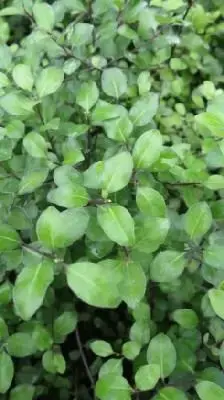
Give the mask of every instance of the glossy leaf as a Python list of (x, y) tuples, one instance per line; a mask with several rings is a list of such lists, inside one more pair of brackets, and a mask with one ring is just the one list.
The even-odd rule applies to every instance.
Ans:
[(159, 159), (162, 148), (162, 137), (158, 130), (152, 130), (146, 132), (139, 137), (135, 144), (133, 151), (133, 158), (134, 164), (137, 169), (148, 169), (153, 163)]
[(145, 365), (140, 367), (135, 375), (135, 380), (137, 388), (142, 391), (152, 390), (155, 386), (160, 378), (160, 367), (156, 364), (152, 364), (148, 365)]
[(103, 71), (101, 80), (102, 84), (102, 88), (105, 93), (109, 96), (111, 96), (117, 98), (117, 99), (127, 91), (127, 80), (126, 75), (118, 68), (113, 67), (115, 68), (110, 68), (106, 69)]
[(169, 376), (173, 371), (176, 365), (176, 351), (174, 346), (172, 342), (168, 336), (162, 333), (157, 335), (150, 341), (147, 352), (147, 360), (149, 364), (154, 364), (158, 365), (159, 369), (159, 374), (162, 380), (163, 379)]
[(166, 205), (164, 199), (161, 194), (157, 191), (149, 187), (138, 187), (137, 189), (136, 198), (136, 202), (141, 212), (147, 215), (150, 215), (156, 217), (160, 217), (162, 218), (166, 216)]
[(0, 393), (4, 394), (5, 393), (7, 392), (9, 388), (10, 388), (14, 373), (14, 367), (13, 362), (9, 354), (7, 354), (4, 350), (0, 352)]
[(60, 87), (62, 84), (64, 79), (64, 75), (63, 70), (57, 67), (50, 67), (43, 69), (40, 73), (35, 84), (36, 85), (37, 93), (40, 98), (44, 97), (56, 92)]
[(14, 80), (18, 87), (22, 88), (23, 90), (32, 91), (34, 80), (32, 72), (30, 66), (25, 64), (17, 64), (14, 68), (12, 73), (13, 77)]
[(200, 381), (196, 386), (196, 391), (198, 395), (201, 400), (217, 400), (222, 398), (223, 396), (224, 398), (224, 389), (212, 382), (206, 381)]
[(224, 311), (223, 307), (224, 295), (224, 291), (219, 289), (210, 289), (208, 292), (208, 294), (212, 307), (216, 314), (217, 315), (221, 318), (224, 319)]
[(131, 308), (135, 308), (140, 301), (141, 301), (145, 294), (146, 288), (146, 279), (145, 274), (140, 264), (133, 262), (126, 262), (123, 266), (123, 282), (121, 285), (122, 300)]
[(83, 83), (79, 89), (79, 90), (76, 96), (76, 100), (77, 104), (83, 108), (86, 112), (87, 113), (89, 113), (90, 109), (95, 105), (98, 99), (99, 95), (99, 91), (95, 82), (93, 81), (88, 81), (90, 82)]
[(96, 386), (96, 396), (101, 400), (106, 400), (110, 398), (116, 398), (116, 400), (130, 400), (131, 398), (131, 390), (130, 388), (127, 380), (121, 376), (113, 374), (109, 374), (102, 377), (97, 381)]
[(135, 102), (130, 111), (130, 117), (134, 125), (139, 126), (143, 126), (147, 124), (152, 121), (152, 119), (156, 113), (158, 108), (158, 103), (159, 99), (158, 94), (154, 93), (150, 93), (143, 96), (138, 100)]
[(209, 207), (207, 203), (203, 202), (199, 203), (198, 203), (191, 206), (185, 215), (184, 222), (185, 230), (191, 239), (192, 240), (196, 240), (201, 238), (208, 231), (211, 226), (212, 222), (212, 215)]
[(112, 348), (110, 344), (105, 341), (99, 340), (97, 340), (90, 343), (90, 347), (93, 352), (97, 355), (101, 357), (106, 357), (113, 354), (114, 353)]
[(160, 283), (167, 282), (171, 282), (175, 279), (179, 277), (182, 273), (186, 265), (186, 261), (183, 253), (180, 252), (167, 250), (159, 253), (154, 259), (150, 267), (150, 275), (152, 280)]

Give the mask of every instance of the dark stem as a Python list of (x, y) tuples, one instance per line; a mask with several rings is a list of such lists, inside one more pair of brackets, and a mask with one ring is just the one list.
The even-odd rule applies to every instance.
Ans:
[(88, 365), (87, 360), (85, 354), (83, 350), (82, 342), (81, 341), (79, 331), (77, 326), (75, 333), (76, 335), (76, 339), (78, 347), (82, 361), (86, 371), (86, 373), (93, 389), (94, 389), (95, 383)]
[(36, 249), (31, 246), (27, 244), (23, 243), (22, 246), (22, 248), (32, 253), (35, 253), (43, 257), (45, 257), (51, 259), (53, 261), (55, 261), (55, 258), (53, 254), (49, 254), (41, 251), (41, 250)]
[[(189, 0), (187, 1), (188, 5), (184, 13), (183, 18), (183, 23), (184, 21), (187, 17), (190, 11), (193, 6), (194, 2), (194, 0)], [(171, 57), (172, 59), (177, 45), (175, 43), (171, 48), (171, 53), (169, 61), (170, 61)], [(182, 25), (179, 27), (178, 34), (181, 35), (183, 29), (183, 25)]]

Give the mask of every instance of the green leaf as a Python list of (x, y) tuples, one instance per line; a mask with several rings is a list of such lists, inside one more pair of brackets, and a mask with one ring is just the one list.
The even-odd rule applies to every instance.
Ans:
[(24, 398), (27, 400), (32, 400), (34, 395), (35, 389), (36, 388), (32, 385), (28, 384), (20, 384), (12, 389), (10, 393), (10, 397), (9, 400), (23, 400)]
[(0, 88), (3, 88), (8, 86), (9, 84), (10, 86), (10, 82), (6, 74), (5, 74), (1, 72), (0, 73)]
[(131, 340), (137, 342), (142, 346), (148, 343), (150, 339), (150, 327), (148, 321), (144, 321), (138, 320), (140, 321), (136, 321), (132, 326), (130, 330), (130, 335), (129, 335)]
[(44, 138), (39, 134), (35, 132), (30, 132), (24, 137), (23, 141), (23, 145), (26, 150), (32, 157), (41, 158), (46, 158), (47, 154), (47, 144)]
[(19, 87), (30, 92), (32, 91), (32, 89), (34, 81), (31, 69), (29, 65), (23, 64), (17, 64), (14, 68), (12, 74), (14, 81), (18, 87)]
[(124, 343), (124, 345), (122, 347), (122, 353), (126, 359), (133, 360), (139, 355), (141, 349), (141, 345), (137, 342), (133, 341), (131, 341)]
[(133, 125), (131, 121), (128, 116), (124, 116), (111, 121), (106, 121), (104, 124), (107, 136), (111, 139), (120, 142), (126, 142), (133, 130)]
[(223, 263), (224, 257), (224, 247), (218, 244), (210, 244), (210, 245), (206, 247), (203, 254), (203, 261), (214, 268), (220, 269), (224, 269), (224, 261)]
[(113, 67), (115, 68), (108, 68), (103, 71), (101, 79), (102, 87), (103, 91), (109, 96), (117, 98), (117, 99), (125, 93), (126, 93), (127, 89), (127, 78), (125, 74), (119, 68)]
[(8, 328), (3, 318), (0, 317), (0, 340), (3, 341), (9, 336)]
[(62, 352), (49, 350), (43, 354), (42, 362), (43, 366), (44, 369), (48, 372), (54, 374), (58, 373), (63, 374), (65, 371), (66, 366), (64, 356), (63, 358)]
[(199, 202), (199, 203), (194, 204), (190, 207), (185, 215), (184, 220), (184, 227), (191, 240), (195, 240), (199, 239), (204, 235), (205, 235), (210, 228), (212, 224), (212, 215), (209, 207), (207, 203), (203, 202)]
[(103, 230), (109, 238), (111, 240), (117, 243), (121, 246), (132, 246), (134, 242), (135, 238), (134, 227), (134, 222), (132, 218), (127, 209), (119, 205), (106, 205), (100, 206), (97, 210), (97, 219), (99, 224)]
[(11, 92), (0, 98), (0, 107), (2, 107), (4, 111), (11, 115), (18, 116), (26, 116), (32, 113), (33, 112), (33, 108), (36, 103), (36, 102), (32, 100), (20, 93), (16, 92)]
[(38, 350), (43, 351), (50, 349), (52, 347), (53, 341), (52, 337), (49, 331), (43, 326), (38, 324), (39, 325), (36, 325), (32, 334), (32, 338), (35, 346)]
[(170, 227), (170, 221), (166, 218), (147, 217), (144, 215), (136, 217), (135, 223), (135, 234), (136, 238), (134, 246), (134, 249), (140, 252), (149, 254), (152, 253), (158, 249), (162, 243), (164, 243)]
[(224, 137), (224, 115), (218, 112), (217, 113), (211, 112), (205, 112), (196, 116), (195, 118), (197, 122), (198, 123), (206, 128), (210, 131), (212, 135), (219, 137)]
[(51, 32), (53, 29), (55, 20), (53, 7), (48, 4), (44, 2), (42, 3), (35, 3), (33, 7), (33, 15), (38, 28)]
[(103, 161), (99, 161), (95, 163), (94, 163), (85, 171), (83, 175), (84, 179), (84, 186), (88, 187), (86, 188), (98, 189), (102, 187), (102, 180), (104, 168), (104, 163)]
[(219, 400), (223, 398), (224, 398), (224, 389), (212, 382), (206, 381), (202, 381), (198, 383), (195, 388), (198, 395), (201, 400)]
[(153, 338), (150, 342), (147, 352), (147, 360), (149, 364), (155, 364), (159, 366), (159, 372), (161, 379), (168, 377), (172, 373), (175, 368), (176, 364), (176, 351), (174, 346), (172, 342), (168, 336), (162, 333), (160, 333)]
[(161, 194), (157, 191), (149, 187), (143, 187), (139, 186), (137, 189), (136, 196), (136, 202), (138, 207), (141, 212), (147, 215), (150, 215), (154, 217), (162, 217), (160, 218), (166, 217), (166, 205), (164, 199)]
[(96, 383), (96, 396), (101, 400), (107, 400), (111, 399), (122, 400), (131, 400), (131, 389), (129, 385), (127, 380), (121, 376), (114, 374), (107, 374), (100, 378)]
[(176, 309), (172, 314), (172, 319), (185, 329), (195, 329), (199, 322), (197, 315), (194, 310), (190, 309)]
[(68, 285), (75, 294), (83, 301), (92, 306), (104, 308), (116, 308), (120, 304), (121, 300), (120, 293), (118, 285), (121, 279), (119, 270), (120, 266), (118, 262), (115, 261), (109, 264), (101, 263), (96, 264), (88, 262), (81, 262), (69, 265), (66, 269), (66, 273)]
[(221, 318), (224, 319), (224, 310), (223, 306), (224, 302), (224, 291), (219, 289), (211, 289), (208, 291), (208, 295), (213, 309), (216, 314), (217, 315)]
[(29, 193), (31, 193), (41, 186), (46, 179), (47, 179), (49, 171), (48, 168), (41, 168), (38, 170), (31, 171), (27, 170), (22, 178), (19, 184), (19, 194), (22, 195)]
[(14, 366), (11, 358), (3, 349), (0, 353), (0, 393), (4, 394), (5, 393), (7, 392), (9, 388), (10, 388), (14, 373)]
[(151, 85), (151, 79), (150, 72), (146, 71), (144, 71), (140, 73), (138, 77), (138, 84), (139, 94), (142, 95), (143, 95), (150, 91)]
[(62, 84), (64, 79), (64, 75), (63, 70), (57, 67), (50, 67), (43, 69), (38, 76), (38, 77), (35, 84), (36, 86), (37, 93), (40, 98), (44, 97), (56, 92), (60, 87)]
[(98, 99), (99, 95), (99, 91), (95, 82), (93, 81), (90, 81), (83, 83), (80, 87), (78, 92), (76, 96), (76, 103), (83, 108), (86, 112), (88, 114), (90, 110), (96, 103)]
[(16, 280), (15, 285), (13, 291), (13, 300), (16, 312), (23, 320), (29, 320), (33, 315), (41, 306), (43, 302), (47, 289), (53, 280), (53, 263), (49, 260), (45, 260), (38, 263), (40, 264), (24, 267), (18, 276)]
[(162, 389), (161, 389), (155, 397), (153, 397), (153, 400), (188, 400), (188, 398), (183, 391), (180, 390), (173, 387), (166, 387)]
[(136, 262), (127, 262), (122, 265), (123, 271), (123, 281), (121, 285), (121, 289), (122, 297), (123, 301), (131, 308), (135, 308), (140, 301), (141, 301), (145, 294), (146, 286), (146, 279), (145, 274), (140, 264)]
[(132, 158), (129, 152), (122, 152), (106, 160), (104, 164), (101, 187), (105, 190), (106, 193), (112, 193), (118, 191), (127, 186), (131, 178), (133, 166)]
[(87, 192), (85, 188), (80, 185), (76, 184), (68, 183), (70, 184), (65, 184), (60, 186), (59, 188), (53, 189), (52, 190), (48, 192), (47, 199), (49, 202), (65, 208), (73, 208), (86, 206), (89, 200), (89, 197)]
[(158, 130), (151, 130), (144, 133), (139, 137), (135, 143), (133, 151), (133, 156), (134, 164), (137, 169), (147, 169), (154, 163), (159, 159), (162, 148), (162, 136)]
[(185, 267), (187, 262), (185, 258), (183, 253), (171, 250), (167, 250), (159, 253), (154, 259), (150, 267), (150, 276), (153, 281), (163, 283), (167, 282), (171, 282), (179, 277), (182, 273)]
[(215, 190), (219, 190), (224, 189), (224, 177), (221, 175), (210, 175), (208, 179), (204, 182), (204, 186), (208, 188), (208, 189)]
[(20, 358), (26, 357), (31, 355), (35, 353), (36, 351), (31, 335), (28, 333), (22, 332), (18, 332), (13, 334), (8, 338), (7, 343), (7, 347), (8, 353), (12, 356)]
[(127, 115), (127, 110), (122, 106), (114, 104), (111, 104), (107, 102), (99, 99), (92, 113), (92, 118), (93, 124), (97, 125), (101, 125), (104, 121), (110, 120), (121, 117)]
[(130, 117), (134, 125), (138, 126), (142, 126), (146, 125), (151, 122), (157, 111), (159, 104), (159, 95), (156, 93), (151, 93), (143, 96), (135, 102), (130, 111)]
[(84, 156), (76, 140), (72, 137), (68, 137), (68, 139), (63, 143), (62, 147), (62, 151), (64, 159), (63, 163), (66, 164), (71, 165), (75, 166), (74, 165), (83, 161), (84, 160)]
[(77, 23), (76, 23), (74, 28), (74, 32), (71, 39), (72, 45), (78, 47), (88, 44), (92, 42), (92, 38), (94, 27), (92, 24), (79, 22)]
[(78, 320), (77, 315), (75, 312), (71, 311), (64, 311), (60, 316), (56, 318), (53, 325), (54, 339), (55, 342), (58, 343), (64, 342), (65, 338), (68, 334), (73, 332), (76, 328)]
[(122, 362), (122, 360), (117, 358), (115, 359), (111, 358), (103, 364), (99, 371), (99, 378), (109, 374), (118, 375), (122, 375), (123, 371)]
[(45, 246), (51, 249), (62, 248), (67, 247), (82, 237), (86, 231), (89, 219), (88, 213), (83, 208), (71, 209), (67, 210), (60, 213), (55, 207), (49, 207), (45, 209), (37, 221), (36, 230), (38, 238)]
[(0, 306), (8, 304), (11, 300), (12, 296), (12, 285), (7, 281), (6, 281), (0, 285)]
[(151, 364), (149, 365), (145, 365), (140, 367), (135, 375), (135, 382), (138, 389), (142, 391), (152, 390), (154, 388), (158, 381), (160, 377), (160, 367), (156, 364)]
[(0, 224), (0, 252), (12, 250), (18, 248), (21, 242), (21, 240), (18, 234), (10, 225), (4, 224)]
[(101, 357), (108, 357), (108, 356), (113, 354), (114, 352), (111, 346), (108, 342), (101, 340), (97, 340), (90, 343), (90, 349), (97, 355)]

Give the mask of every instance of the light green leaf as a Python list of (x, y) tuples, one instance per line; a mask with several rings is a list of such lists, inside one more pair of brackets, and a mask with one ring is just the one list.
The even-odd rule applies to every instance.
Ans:
[(224, 319), (224, 306), (223, 308), (224, 300), (224, 291), (220, 289), (211, 289), (208, 291), (208, 295), (213, 309), (216, 314), (217, 315), (221, 318)]
[(39, 240), (47, 247), (51, 249), (59, 248), (63, 248), (69, 246), (84, 235), (85, 231), (86, 231), (89, 219), (88, 213), (84, 209), (80, 208), (74, 209), (69, 209), (60, 213), (57, 209), (51, 206), (44, 210), (37, 222), (36, 229), (37, 235)]
[(123, 371), (122, 362), (122, 360), (117, 358), (111, 358), (103, 364), (99, 371), (99, 376), (100, 378), (106, 375), (111, 374), (118, 375), (122, 375)]
[(23, 64), (17, 64), (14, 68), (12, 74), (14, 81), (17, 85), (18, 86), (24, 90), (30, 91), (31, 93), (34, 81), (31, 69), (29, 65)]
[(19, 15), (23, 15), (23, 11), (18, 7), (19, 8), (15, 7), (7, 7), (3, 8), (0, 12), (0, 17), (6, 16)]
[(204, 186), (208, 188), (208, 189), (215, 190), (219, 190), (224, 189), (224, 176), (220, 175), (210, 175), (208, 179), (204, 182)]
[(104, 308), (116, 308), (120, 304), (121, 300), (118, 284), (120, 281), (120, 273), (119, 269), (120, 267), (119, 263), (115, 261), (109, 264), (101, 263), (96, 264), (88, 262), (81, 262), (69, 265), (66, 269), (66, 273), (68, 285), (75, 294), (83, 301), (92, 306)]
[(4, 224), (0, 224), (0, 252), (11, 250), (18, 248), (21, 242), (21, 240), (18, 234), (10, 225)]
[(127, 24), (123, 24), (119, 26), (117, 32), (120, 35), (128, 39), (132, 40), (136, 40), (138, 39), (138, 35), (136, 34), (135, 30), (131, 29)]
[(220, 269), (224, 269), (224, 247), (218, 244), (211, 244), (205, 248), (203, 255), (204, 262), (208, 264), (214, 268)]
[(47, 289), (53, 280), (53, 263), (49, 260), (45, 260), (38, 263), (40, 264), (24, 267), (20, 273), (17, 277), (13, 291), (13, 300), (16, 312), (23, 320), (29, 320), (33, 315), (41, 306), (43, 302)]
[(8, 114), (16, 116), (26, 116), (32, 113), (33, 112), (33, 108), (36, 103), (36, 102), (21, 94), (16, 92), (11, 92), (0, 98), (0, 105)]
[(108, 356), (113, 354), (114, 352), (111, 346), (108, 342), (101, 340), (97, 340), (90, 343), (90, 349), (97, 355), (101, 357), (108, 357)]
[(10, 303), (12, 296), (12, 285), (7, 281), (6, 281), (0, 285), (0, 306), (5, 305)]
[(158, 130), (151, 130), (144, 133), (139, 137), (135, 143), (133, 151), (133, 156), (134, 164), (137, 169), (148, 169), (153, 163), (159, 159), (162, 148), (162, 136)]
[(14, 366), (11, 358), (3, 349), (0, 353), (0, 393), (4, 394), (5, 393), (7, 392), (9, 388), (10, 388), (14, 373)]
[(21, 195), (29, 193), (31, 193), (41, 186), (46, 179), (48, 175), (49, 171), (48, 168), (42, 168), (42, 169), (31, 171), (28, 170), (22, 178), (19, 185), (19, 194)]
[(94, 27), (92, 24), (79, 22), (77, 23), (76, 23), (74, 28), (74, 32), (71, 39), (71, 42), (74, 47), (79, 47), (87, 44), (92, 42), (92, 38)]
[(166, 388), (162, 388), (154, 398), (153, 396), (153, 400), (188, 400), (188, 398), (183, 391), (180, 390), (173, 387), (164, 387)]
[(2, 88), (7, 87), (10, 83), (9, 79), (8, 79), (7, 75), (2, 72), (0, 72), (0, 88)]
[(153, 338), (150, 342), (147, 352), (147, 360), (149, 364), (155, 364), (159, 366), (161, 380), (167, 377), (172, 373), (175, 368), (176, 364), (176, 351), (174, 346), (172, 342), (168, 336), (162, 333), (160, 333)]
[(126, 359), (133, 360), (139, 355), (141, 349), (141, 345), (137, 342), (133, 341), (129, 341), (125, 343), (124, 344), (122, 347), (122, 353)]
[(10, 397), (9, 400), (21, 400), (25, 399), (28, 400), (32, 400), (34, 395), (35, 389), (36, 388), (32, 385), (28, 384), (20, 384), (12, 389), (10, 393)]
[(76, 96), (76, 103), (83, 108), (86, 112), (87, 113), (89, 113), (90, 109), (95, 105), (98, 99), (99, 95), (99, 91), (95, 82), (93, 81), (83, 83), (80, 87), (79, 90)]
[(127, 91), (127, 78), (125, 74), (119, 68), (113, 67), (115, 68), (108, 68), (103, 71), (101, 79), (102, 87), (103, 91), (109, 96), (117, 98), (117, 99)]
[(136, 196), (136, 202), (139, 209), (142, 213), (155, 217), (162, 217), (160, 218), (166, 217), (166, 205), (164, 199), (161, 194), (157, 191), (149, 187), (144, 187), (138, 186)]
[(172, 319), (182, 327), (185, 329), (195, 329), (198, 324), (199, 320), (197, 315), (194, 310), (190, 309), (176, 309), (172, 314)]
[(58, 343), (64, 342), (66, 336), (70, 333), (75, 331), (77, 324), (78, 320), (76, 312), (72, 311), (64, 311), (63, 313), (56, 318), (53, 325), (54, 339), (55, 342)]
[(108, 159), (104, 162), (104, 166), (101, 186), (105, 191), (107, 193), (111, 193), (116, 192), (127, 186), (131, 178), (133, 166), (132, 158), (129, 152), (124, 151)]
[(136, 218), (135, 223), (135, 233), (136, 241), (135, 239), (134, 249), (140, 252), (149, 254), (154, 252), (159, 248), (161, 244), (163, 244), (167, 236), (170, 227), (170, 223), (168, 219), (163, 218), (150, 217), (143, 215)]
[(103, 161), (99, 161), (95, 163), (94, 163), (85, 171), (83, 175), (84, 179), (84, 186), (88, 187), (86, 188), (98, 189), (102, 187), (102, 180), (104, 168), (104, 163)]
[(152, 390), (154, 388), (158, 381), (160, 377), (160, 369), (159, 365), (155, 364), (152, 364), (148, 365), (144, 365), (140, 367), (135, 375), (135, 382), (138, 389), (142, 391)]
[(130, 339), (137, 342), (142, 346), (148, 343), (150, 339), (150, 327), (148, 321), (144, 321), (138, 320), (140, 321), (136, 321), (132, 326), (130, 330)]
[(219, 400), (224, 399), (224, 389), (220, 386), (212, 382), (208, 381), (202, 381), (198, 383), (195, 388), (198, 395), (201, 400)]
[(132, 218), (127, 209), (119, 205), (106, 205), (100, 206), (97, 210), (97, 216), (98, 222), (101, 227), (108, 237), (113, 241), (117, 243), (121, 246), (132, 246), (134, 242), (135, 238), (134, 227), (134, 222)]
[(53, 7), (48, 4), (44, 2), (42, 3), (35, 3), (33, 7), (33, 15), (38, 28), (51, 32), (53, 29), (55, 21), (54, 11)]
[(53, 343), (53, 339), (48, 329), (43, 326), (38, 324), (39, 325), (36, 325), (32, 334), (32, 338), (35, 346), (38, 350), (43, 351), (47, 350), (51, 348)]
[(47, 154), (47, 144), (44, 138), (39, 134), (35, 132), (30, 132), (24, 137), (23, 141), (23, 145), (26, 150), (32, 157), (41, 158), (46, 158)]
[(131, 389), (126, 379), (119, 375), (113, 374), (107, 374), (100, 378), (96, 383), (96, 396), (101, 400), (107, 400), (111, 399), (122, 400), (131, 400)]
[(3, 318), (1, 316), (0, 318), (0, 340), (3, 341), (9, 336), (9, 333), (8, 328)]
[(123, 301), (131, 308), (135, 308), (140, 301), (141, 301), (145, 294), (146, 286), (146, 277), (144, 272), (140, 264), (136, 262), (130, 262), (132, 261), (124, 263), (122, 266), (123, 272), (123, 281), (121, 285), (121, 289), (122, 297)]
[(211, 112), (205, 112), (200, 114), (195, 117), (196, 121), (201, 125), (202, 125), (210, 131), (212, 135), (219, 137), (224, 137), (224, 115), (218, 112), (217, 113)]
[(151, 79), (150, 72), (146, 71), (144, 71), (139, 74), (137, 82), (138, 82), (138, 87), (140, 96), (141, 95), (143, 95), (150, 91), (151, 85)]
[(92, 118), (93, 124), (98, 125), (102, 125), (102, 122), (113, 119), (122, 117), (127, 115), (127, 110), (122, 106), (114, 104), (111, 104), (107, 102), (99, 99), (92, 113)]
[(8, 353), (12, 356), (20, 358), (26, 357), (31, 355), (35, 353), (36, 351), (36, 347), (35, 349), (34, 343), (30, 334), (28, 333), (22, 332), (18, 332), (13, 334), (8, 338), (7, 343), (7, 347)]
[(179, 252), (171, 250), (167, 250), (159, 253), (154, 259), (150, 266), (150, 276), (153, 281), (163, 283), (167, 282), (171, 282), (177, 278), (181, 275), (186, 265), (187, 261), (184, 256), (184, 253)]
[(65, 371), (66, 366), (64, 357), (63, 357), (62, 353), (58, 351), (57, 352), (51, 351), (53, 350), (49, 350), (43, 354), (42, 362), (43, 366), (44, 369), (48, 372), (54, 374), (58, 373), (63, 374)]
[(212, 215), (209, 207), (207, 203), (203, 202), (199, 202), (199, 203), (194, 204), (190, 207), (185, 215), (184, 220), (184, 226), (185, 230), (192, 240), (196, 240), (201, 238), (204, 234), (205, 235), (210, 228), (212, 224)]
[(128, 138), (129, 138), (131, 134), (133, 129), (133, 125), (131, 121), (128, 117), (129, 116), (124, 116), (111, 121), (106, 121), (104, 124), (107, 136), (111, 139), (120, 142), (126, 142)]
[(142, 126), (146, 125), (151, 122), (157, 111), (159, 104), (159, 95), (156, 93), (151, 93), (144, 96), (143, 96), (135, 102), (130, 111), (130, 117), (134, 125), (138, 126)]
[(63, 163), (67, 165), (71, 165), (73, 166), (83, 161), (84, 160), (84, 156), (77, 141), (72, 137), (68, 137), (68, 139), (63, 143), (62, 147), (62, 151), (64, 159)]
[(63, 82), (64, 78), (64, 74), (63, 70), (57, 67), (49, 67), (42, 70), (41, 71), (38, 76), (35, 85), (36, 85), (37, 93), (40, 98), (44, 97), (56, 92), (59, 89)]
[(82, 207), (88, 204), (89, 198), (88, 194), (85, 188), (80, 185), (76, 184), (69, 183), (69, 184), (62, 185), (58, 188), (52, 190), (48, 192), (47, 199), (50, 202), (62, 207), (69, 208), (70, 208)]

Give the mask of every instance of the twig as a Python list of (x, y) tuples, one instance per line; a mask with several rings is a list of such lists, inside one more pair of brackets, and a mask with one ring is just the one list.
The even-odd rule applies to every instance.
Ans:
[(78, 347), (82, 361), (86, 371), (86, 373), (93, 389), (94, 389), (95, 383), (93, 377), (89, 368), (85, 354), (83, 350), (82, 342), (81, 341), (79, 331), (77, 327), (75, 332), (76, 336), (76, 339)]
[(53, 261), (55, 261), (55, 258), (53, 254), (46, 253), (41, 251), (41, 250), (36, 249), (33, 247), (27, 244), (23, 243), (22, 246), (22, 248), (32, 253), (34, 253), (40, 255), (40, 256), (48, 258), (52, 260)]
[[(194, 0), (187, 0), (187, 2), (188, 4), (183, 16), (183, 23), (184, 21), (187, 17), (190, 11), (193, 6), (194, 2)], [(177, 45), (175, 43), (171, 48), (171, 54), (169, 60), (170, 61), (171, 57), (172, 59)], [(178, 34), (180, 35), (182, 34), (183, 26), (182, 24), (181, 26), (179, 26)]]
[(175, 187), (176, 186), (198, 186), (202, 184), (199, 182), (176, 182), (174, 183), (170, 182), (166, 182), (162, 181), (159, 183), (166, 185)]

